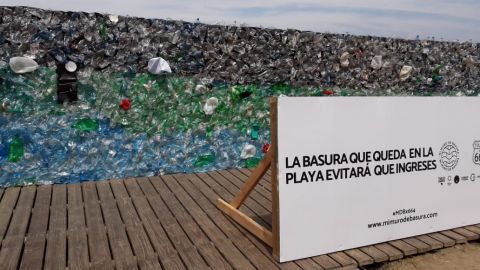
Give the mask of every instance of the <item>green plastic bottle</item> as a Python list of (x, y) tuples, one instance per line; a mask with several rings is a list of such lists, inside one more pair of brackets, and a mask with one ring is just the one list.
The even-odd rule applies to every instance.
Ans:
[(250, 157), (252, 158), (248, 158), (245, 162), (245, 165), (246, 167), (251, 169), (252, 168), (258, 167), (257, 166), (261, 160), (261, 158), (257, 157)]
[(12, 140), (9, 145), (9, 158), (8, 158), (10, 162), (17, 162), (21, 160), (23, 158), (24, 154), (24, 145), (20, 137), (17, 134)]
[(84, 118), (79, 120), (72, 126), (72, 127), (80, 131), (87, 132), (94, 131), (98, 130), (99, 126), (99, 125), (98, 121), (90, 118)]
[(202, 167), (211, 164), (215, 161), (216, 158), (214, 154), (208, 154), (206, 155), (202, 155), (198, 157), (194, 164), (194, 167)]

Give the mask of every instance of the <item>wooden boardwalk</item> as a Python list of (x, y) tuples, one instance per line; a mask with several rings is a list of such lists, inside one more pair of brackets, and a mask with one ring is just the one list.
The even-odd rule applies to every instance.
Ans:
[[(480, 225), (475, 225), (381, 244), (280, 264), (271, 257), (271, 249), (224, 215), (216, 207), (217, 197), (231, 201), (251, 171), (242, 169), (199, 174), (181, 174), (168, 176), (89, 182), (78, 184), (17, 187), (0, 190), (0, 269), (222, 269), (356, 269), (361, 266), (400, 259), (404, 257), (479, 239)], [(241, 209), (261, 224), (266, 226), (270, 225), (271, 191), (268, 172)]]

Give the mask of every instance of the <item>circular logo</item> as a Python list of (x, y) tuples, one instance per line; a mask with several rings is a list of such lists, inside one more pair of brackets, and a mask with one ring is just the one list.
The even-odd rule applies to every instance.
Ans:
[(445, 143), (444, 143), (440, 150), (440, 163), (443, 169), (449, 171), (455, 168), (458, 163), (459, 159), (459, 150), (455, 143), (449, 141)]

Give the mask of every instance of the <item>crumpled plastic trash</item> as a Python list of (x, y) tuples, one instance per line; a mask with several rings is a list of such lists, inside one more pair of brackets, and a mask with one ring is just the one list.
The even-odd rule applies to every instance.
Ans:
[(12, 140), (9, 145), (9, 158), (8, 158), (10, 162), (17, 162), (21, 160), (23, 158), (24, 154), (24, 145), (20, 137), (19, 136), (15, 136)]
[(16, 73), (21, 74), (35, 71), (39, 66), (33, 59), (26, 57), (12, 57), (11, 59), (10, 57), (9, 65), (12, 70)]
[(382, 55), (377, 55), (373, 57), (371, 63), (371, 67), (376, 70), (381, 69), (383, 64)]
[(204, 113), (207, 115), (212, 115), (215, 111), (215, 110), (218, 106), (219, 101), (218, 100), (216, 97), (212, 97), (208, 99), (207, 100), (203, 108)]
[(349, 62), (350, 54), (348, 52), (344, 52), (340, 57), (340, 65), (343, 67), (347, 67), (349, 66)]
[(202, 94), (208, 91), (208, 88), (205, 86), (201, 84), (197, 84), (199, 85), (196, 85), (195, 89), (195, 93), (200, 94)]
[(119, 19), (118, 15), (115, 15), (112, 14), (108, 15), (110, 21), (115, 24), (119, 21)]
[(197, 158), (197, 159), (194, 163), (194, 167), (203, 167), (210, 164), (214, 163), (216, 158), (214, 154), (208, 154), (206, 155), (202, 155)]
[(255, 156), (256, 154), (256, 147), (254, 145), (248, 144), (246, 145), (245, 145), (241, 152), (241, 159), (247, 159)]
[(400, 81), (404, 81), (408, 79), (410, 76), (413, 69), (413, 67), (412, 66), (404, 65), (401, 70), (399, 75)]
[(80, 131), (86, 132), (95, 131), (99, 129), (99, 124), (98, 120), (90, 118), (81, 118), (83, 119), (79, 119), (76, 123), (72, 125), (72, 127)]
[(172, 71), (167, 61), (160, 57), (156, 57), (149, 60), (148, 65), (148, 71), (153, 74), (158, 75), (166, 73), (172, 73)]

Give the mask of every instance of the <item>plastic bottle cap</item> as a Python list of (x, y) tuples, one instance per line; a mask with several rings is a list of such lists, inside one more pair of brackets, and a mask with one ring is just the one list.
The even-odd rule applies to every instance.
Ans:
[(68, 61), (65, 65), (66, 70), (70, 72), (75, 72), (77, 70), (77, 66), (75, 62), (71, 61)]

